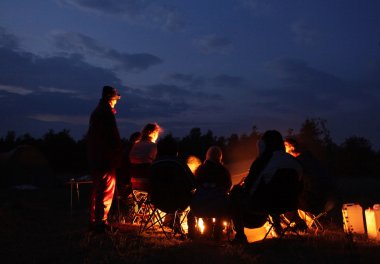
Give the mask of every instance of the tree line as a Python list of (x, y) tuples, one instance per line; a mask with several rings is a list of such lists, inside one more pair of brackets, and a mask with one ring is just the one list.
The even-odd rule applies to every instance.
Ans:
[[(306, 119), (302, 124), (298, 132), (292, 129), (288, 130), (284, 138), (289, 136), (295, 138), (304, 148), (312, 153), (316, 158), (322, 162), (332, 175), (339, 177), (380, 177), (380, 152), (373, 149), (371, 142), (366, 138), (358, 136), (353, 136), (349, 137), (341, 144), (334, 143), (327, 128), (325, 120), (318, 118)], [(6, 152), (11, 150), (20, 145), (32, 145), (42, 152), (47, 158), (52, 167), (53, 171), (57, 173), (87, 173), (86, 146), (86, 141), (85, 137), (79, 140), (74, 140), (71, 136), (69, 130), (65, 129), (59, 132), (50, 130), (40, 138), (33, 138), (29, 133), (19, 136), (13, 131), (9, 131), (4, 137), (0, 138), (0, 152)], [(179, 144), (179, 155), (185, 159), (190, 156), (195, 156), (204, 161), (206, 150), (213, 145), (217, 145), (222, 148), (224, 155), (224, 162), (227, 164), (247, 160), (253, 160), (257, 157), (258, 153), (256, 142), (265, 131), (259, 131), (257, 127), (253, 126), (249, 134), (232, 134), (228, 137), (216, 137), (210, 129), (204, 134), (200, 128), (195, 127), (190, 130), (188, 135), (181, 138), (176, 138)], [(126, 149), (130, 144), (129, 139), (123, 138), (122, 140)], [(168, 134), (164, 137), (175, 137), (171, 134)]]

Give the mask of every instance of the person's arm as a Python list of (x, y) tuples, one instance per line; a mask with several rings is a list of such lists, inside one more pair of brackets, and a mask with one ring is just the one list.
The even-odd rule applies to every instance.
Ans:
[(259, 181), (259, 178), (260, 174), (263, 170), (269, 161), (272, 155), (263, 155), (259, 157), (252, 163), (248, 174), (244, 181), (243, 188), (248, 190), (251, 189), (252, 186)]

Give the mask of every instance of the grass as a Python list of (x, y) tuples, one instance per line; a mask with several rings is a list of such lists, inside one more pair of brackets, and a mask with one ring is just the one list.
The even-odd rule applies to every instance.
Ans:
[[(32, 191), (24, 190), (2, 190), (0, 194), (0, 249), (1, 263), (176, 263), (313, 263), (380, 263), (380, 244), (363, 239), (348, 237), (341, 231), (341, 225), (335, 226), (322, 234), (297, 237), (288, 237), (281, 239), (269, 239), (245, 245), (233, 245), (225, 241), (218, 242), (202, 239), (194, 241), (175, 239), (168, 240), (161, 235), (148, 234), (139, 236), (135, 227), (124, 225), (116, 234), (94, 234), (87, 231), (87, 215), (83, 193), (81, 203), (71, 215), (69, 204), (69, 188), (65, 186), (57, 189)], [(359, 186), (355, 188), (346, 188), (349, 194), (350, 202), (357, 197), (361, 199), (368, 197), (377, 197), (378, 189), (366, 190), (367, 195), (362, 194)], [(362, 186), (367, 185), (361, 180)]]

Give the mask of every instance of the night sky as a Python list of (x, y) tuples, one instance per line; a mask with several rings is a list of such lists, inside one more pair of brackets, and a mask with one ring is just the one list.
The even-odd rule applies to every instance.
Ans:
[(0, 137), (12, 129), (19, 136), (26, 132), (38, 138), (51, 129), (57, 132), (67, 128), (75, 139), (81, 139), (86, 132), (89, 116), (99, 99), (103, 85), (111, 85), (119, 89), (122, 98), (117, 105), (117, 120), (121, 135), (126, 138), (148, 122), (158, 122), (166, 132), (181, 137), (189, 133), (191, 128), (198, 127), (205, 133), (210, 129), (217, 136), (229, 136), (233, 133), (249, 134), (254, 124), (262, 133), (267, 129), (276, 129), (285, 134), (290, 127), (297, 132), (306, 118), (319, 118), (327, 120), (327, 126), (335, 143), (339, 144), (352, 135), (366, 137), (377, 150), (380, 145), (380, 0), (194, 0), (188, 1), (130, 0), (0, 0)]

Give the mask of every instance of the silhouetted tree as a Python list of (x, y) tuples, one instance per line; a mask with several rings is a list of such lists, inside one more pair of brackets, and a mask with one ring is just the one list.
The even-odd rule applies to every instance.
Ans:
[(375, 175), (376, 161), (376, 154), (373, 150), (370, 141), (362, 137), (353, 136), (348, 138), (342, 143), (337, 160), (337, 165), (338, 171), (341, 175), (346, 176), (353, 176), (362, 177), (373, 176)]
[[(347, 139), (338, 147), (331, 139), (326, 120), (319, 118), (305, 119), (297, 135), (293, 129), (289, 129), (286, 136), (292, 136), (296, 137), (298, 141), (318, 159), (327, 165), (331, 173), (346, 176), (354, 176), (359, 175), (380, 177), (380, 152), (375, 152), (372, 148), (371, 144), (367, 139), (355, 136)], [(83, 173), (87, 172), (86, 147), (86, 140), (85, 136), (76, 142), (70, 135), (69, 130), (65, 129), (57, 133), (50, 129), (41, 139), (35, 139), (27, 133), (17, 138), (15, 131), (8, 131), (5, 137), (0, 138), (0, 151), (3, 152), (9, 151), (20, 145), (26, 144), (33, 145), (43, 152), (50, 162), (56, 172), (70, 172)], [(216, 145), (222, 148), (224, 155), (224, 159), (225, 163), (239, 162), (239, 161), (256, 158), (258, 154), (256, 144), (261, 135), (256, 126), (252, 126), (252, 131), (248, 134), (237, 135), (235, 132), (228, 137), (216, 137), (210, 129), (203, 135), (200, 128), (192, 128), (188, 135), (184, 136), (182, 139), (178, 138), (180, 156), (185, 159), (190, 155), (194, 155), (204, 160), (207, 149), (212, 145)], [(129, 141), (123, 138), (124, 146), (128, 145)]]
[(15, 131), (8, 131), (5, 137), (1, 139), (0, 144), (1, 151), (4, 152), (9, 151), (15, 147), (16, 143), (16, 135)]
[(217, 141), (213, 134), (212, 130), (208, 130), (206, 134), (202, 136), (201, 129), (199, 128), (192, 128), (189, 135), (184, 137), (179, 143), (180, 152), (183, 154), (184, 158), (188, 157), (188, 156), (192, 155), (196, 156), (202, 160), (204, 160), (207, 149), (212, 145), (216, 144)]
[(17, 138), (16, 142), (18, 142), (15, 144), (20, 145), (35, 145), (37, 144), (37, 140), (32, 137), (29, 133), (25, 133), (25, 134)]
[(326, 147), (330, 140), (330, 134), (326, 126), (326, 120), (318, 118), (314, 118), (312, 119), (306, 119), (302, 125), (299, 133), (297, 137), (301, 145), (305, 147), (309, 151), (318, 159), (326, 164), (327, 158)]
[(256, 145), (257, 141), (260, 137), (260, 133), (258, 131), (256, 126), (253, 126), (250, 135), (243, 134), (239, 137), (237, 134), (233, 134), (227, 139), (226, 154), (226, 163), (237, 162), (243, 160), (247, 160), (256, 158), (258, 154)]
[(49, 130), (43, 137), (41, 144), (41, 150), (46, 156), (50, 162), (52, 166), (55, 171), (65, 171), (69, 170), (70, 171), (73, 167), (73, 163), (77, 157), (79, 153), (76, 153), (76, 143), (74, 139), (70, 135), (69, 130), (64, 129), (61, 132), (55, 133), (54, 130)]

